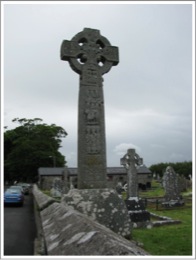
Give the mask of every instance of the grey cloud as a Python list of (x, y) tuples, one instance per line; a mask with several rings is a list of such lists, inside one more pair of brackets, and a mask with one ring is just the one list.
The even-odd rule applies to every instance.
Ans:
[(108, 38), (112, 45), (119, 47), (120, 63), (104, 76), (104, 87), (107, 148), (107, 157), (108, 165), (115, 166), (119, 165), (119, 159), (118, 148), (127, 148), (126, 144), (138, 147), (147, 165), (164, 161), (191, 160), (192, 156), (192, 36), (191, 5), (171, 4), (120, 4), (69, 4), (57, 4), (13, 4), (5, 5), (4, 22), (4, 123), (10, 127), (17, 127), (9, 122), (15, 117), (25, 117), (29, 118), (40, 117), (47, 123), (53, 123), (63, 126), (69, 135), (63, 141), (61, 151), (67, 158), (69, 166), (75, 166), (77, 162), (77, 119), (79, 76), (72, 71), (68, 63), (60, 60), (60, 45), (64, 39), (70, 39), (85, 27), (99, 29), (102, 35)]

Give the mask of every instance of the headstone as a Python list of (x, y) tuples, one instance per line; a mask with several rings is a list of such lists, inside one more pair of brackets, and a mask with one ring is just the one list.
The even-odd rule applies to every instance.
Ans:
[(52, 184), (52, 188), (50, 190), (50, 195), (53, 197), (58, 197), (58, 198), (62, 196), (62, 194), (66, 194), (69, 190), (68, 185), (69, 184), (68, 181), (68, 170), (66, 166), (65, 166), (63, 170), (62, 171), (62, 177), (57, 177), (53, 179)]
[(53, 181), (52, 187), (50, 191), (51, 196), (54, 197), (61, 197), (63, 189), (63, 183), (61, 179), (59, 178), (55, 178)]
[(126, 154), (121, 159), (121, 165), (122, 165), (126, 168), (127, 172), (128, 185), (127, 194), (127, 198), (125, 201), (129, 214), (131, 220), (134, 224), (135, 227), (141, 226), (145, 227), (151, 225), (150, 220), (150, 214), (145, 208), (145, 204), (143, 200), (138, 196), (138, 183), (137, 170), (136, 165), (138, 166), (143, 164), (143, 160), (135, 151), (135, 149), (128, 149)]
[(106, 154), (105, 131), (104, 106), (103, 90), (102, 85), (103, 80), (102, 75), (108, 72), (112, 66), (117, 65), (119, 61), (118, 54), (118, 48), (112, 46), (108, 40), (100, 34), (99, 30), (85, 28), (83, 31), (75, 35), (71, 41), (64, 40), (61, 47), (61, 59), (68, 61), (72, 69), (80, 75), (79, 107), (78, 120), (78, 190), (73, 189), (62, 197), (62, 201), (66, 204), (81, 212), (93, 218), (97, 221), (123, 236), (130, 235), (132, 225), (128, 213), (125, 203), (118, 195), (116, 191), (107, 188), (106, 167)]
[(84, 30), (73, 37), (71, 41), (64, 40), (61, 47), (61, 59), (69, 62), (70, 65), (73, 70), (80, 75), (79, 107), (78, 122), (78, 189), (102, 188), (106, 187), (106, 155), (105, 132), (104, 107), (103, 84), (102, 85), (103, 80), (102, 75), (108, 72), (111, 68), (113, 66), (117, 65), (119, 61), (118, 54), (118, 48), (111, 45), (109, 41), (100, 34), (99, 30), (85, 28)]
[(132, 197), (138, 197), (138, 179), (136, 165), (142, 165), (143, 163), (143, 161), (135, 151), (135, 149), (128, 149), (127, 153), (125, 154), (123, 158), (121, 158), (121, 165), (122, 165), (126, 168), (127, 172), (128, 185), (127, 194), (127, 198)]
[(63, 172), (63, 182), (62, 193), (65, 194), (69, 191), (70, 188), (69, 187), (71, 186), (68, 180), (68, 169), (65, 165)]
[(168, 166), (163, 176), (163, 186), (165, 190), (165, 196), (164, 194), (165, 201), (161, 204), (164, 206), (169, 207), (176, 206), (180, 206), (184, 204), (184, 202), (180, 193), (181, 192), (181, 188), (179, 176), (175, 173), (174, 169), (170, 166)]

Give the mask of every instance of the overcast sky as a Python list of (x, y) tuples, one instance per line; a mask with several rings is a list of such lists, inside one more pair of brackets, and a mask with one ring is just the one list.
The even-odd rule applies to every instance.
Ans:
[(68, 135), (62, 142), (61, 152), (66, 158), (69, 167), (77, 166), (77, 126), (79, 75), (74, 72), (66, 61), (60, 60), (60, 47), (63, 40), (71, 40), (74, 35), (86, 28), (91, 28), (100, 30), (101, 35), (107, 38), (113, 46), (118, 46), (120, 62), (104, 75), (104, 88), (107, 159), (107, 166), (120, 166), (120, 158), (126, 153), (128, 148), (135, 148), (137, 153), (142, 157), (147, 166), (162, 162), (176, 162), (192, 160), (192, 4), (185, 2), (181, 4), (169, 4), (169, 2), (152, 4), (134, 4), (130, 1), (125, 4), (121, 2), (100, 3), (88, 2), (87, 4), (62, 2), (58, 5), (56, 1), (42, 4), (25, 2), (4, 5), (4, 33), (3, 37), (4, 49), (4, 106), (4, 124), (10, 129), (19, 126), (11, 122), (15, 117), (32, 119), (38, 117), (43, 119), (44, 123), (59, 125), (67, 131)]

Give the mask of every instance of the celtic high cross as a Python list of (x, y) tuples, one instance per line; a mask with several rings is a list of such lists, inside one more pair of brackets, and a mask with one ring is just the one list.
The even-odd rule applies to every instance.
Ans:
[(97, 189), (106, 187), (106, 153), (105, 130), (104, 107), (104, 101), (102, 84), (103, 80), (102, 75), (108, 72), (111, 68), (113, 66), (117, 65), (119, 61), (118, 54), (118, 48), (111, 45), (109, 41), (105, 37), (101, 36), (99, 30), (86, 28), (74, 36), (71, 41), (64, 40), (61, 47), (61, 59), (69, 62), (70, 65), (73, 70), (80, 75), (79, 105), (78, 120), (78, 189), (88, 189), (92, 188)]
[(120, 161), (122, 166), (123, 165), (126, 168), (127, 172), (128, 185), (127, 194), (127, 198), (136, 197), (138, 197), (138, 182), (137, 171), (136, 166), (142, 165), (143, 164), (143, 160), (135, 151), (135, 149), (128, 149), (126, 154), (122, 157)]

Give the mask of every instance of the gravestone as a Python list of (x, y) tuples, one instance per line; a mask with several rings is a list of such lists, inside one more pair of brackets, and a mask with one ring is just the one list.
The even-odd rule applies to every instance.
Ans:
[(184, 202), (180, 193), (181, 193), (181, 189), (180, 180), (179, 176), (175, 173), (174, 169), (170, 166), (168, 166), (163, 176), (163, 186), (165, 190), (164, 200), (165, 200), (162, 204), (163, 206), (168, 207), (176, 206), (180, 206), (184, 204)]
[(62, 174), (62, 182), (63, 184), (62, 193), (65, 194), (69, 191), (70, 187), (70, 181), (68, 179), (68, 170), (67, 166), (65, 166), (63, 171)]
[(111, 189), (107, 188), (106, 168), (106, 152), (105, 129), (104, 108), (103, 85), (103, 80), (102, 75), (108, 72), (112, 66), (117, 65), (119, 61), (118, 54), (118, 48), (111, 45), (109, 41), (100, 34), (99, 30), (85, 28), (83, 31), (75, 35), (71, 41), (64, 40), (61, 46), (61, 59), (69, 62), (72, 69), (80, 75), (80, 79), (78, 123), (78, 189), (73, 189), (62, 197), (62, 202), (85, 214), (100, 223), (106, 226), (122, 236), (130, 236), (132, 226), (125, 203), (118, 195), (116, 191)]
[(58, 198), (62, 196), (62, 194), (66, 194), (69, 190), (68, 185), (68, 172), (67, 167), (64, 167), (63, 171), (62, 172), (62, 177), (58, 177), (54, 178), (52, 184), (52, 188), (50, 190), (50, 195), (53, 197), (58, 197)]
[(55, 178), (53, 181), (51, 190), (50, 191), (51, 196), (54, 197), (61, 197), (63, 190), (63, 183), (61, 179), (59, 178)]
[(138, 196), (138, 179), (136, 165), (138, 166), (143, 164), (143, 160), (135, 151), (135, 149), (128, 149), (126, 154), (121, 158), (121, 165), (122, 165), (126, 168), (127, 172), (128, 185), (127, 192), (127, 198), (125, 201), (131, 221), (133, 222), (135, 227), (142, 226), (149, 226), (151, 225), (150, 220), (150, 214), (145, 208), (145, 204), (143, 200)]
[(108, 72), (111, 68), (113, 66), (117, 65), (119, 61), (118, 54), (118, 48), (111, 45), (109, 41), (105, 37), (101, 36), (99, 30), (85, 28), (84, 30), (73, 37), (71, 41), (64, 40), (61, 47), (61, 59), (69, 62), (70, 65), (73, 70), (80, 75), (79, 105), (78, 124), (78, 189), (102, 188), (106, 187), (106, 154), (105, 131), (104, 108), (103, 83), (102, 75)]
[(122, 165), (126, 168), (127, 172), (128, 185), (127, 192), (127, 198), (132, 197), (138, 197), (138, 179), (136, 165), (138, 165), (138, 166), (143, 164), (143, 159), (139, 157), (139, 156), (135, 151), (135, 149), (128, 149), (127, 153), (125, 154), (123, 158), (121, 158), (121, 165)]

